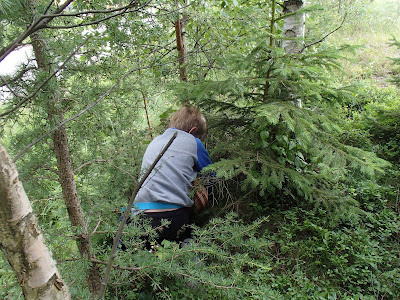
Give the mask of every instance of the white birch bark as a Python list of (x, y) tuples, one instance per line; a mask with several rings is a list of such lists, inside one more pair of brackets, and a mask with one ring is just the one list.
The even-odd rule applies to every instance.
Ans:
[[(294, 14), (289, 16), (284, 19), (284, 25), (283, 29), (285, 38), (287, 38), (283, 40), (282, 46), (286, 53), (293, 54), (301, 52), (303, 48), (305, 33), (305, 13), (295, 13), (301, 10), (305, 5), (305, 0), (288, 0), (283, 2), (283, 10), (284, 14)], [(296, 105), (300, 108), (302, 108), (302, 100), (299, 98), (295, 100)], [(292, 98), (295, 97), (291, 94)]]
[(51, 254), (46, 246), (38, 224), (35, 217), (32, 212), (32, 208), (18, 176), (17, 170), (11, 159), (2, 145), (0, 143), (0, 248), (15, 272), (23, 292), (25, 299), (68, 299), (70, 298), (67, 286), (63, 282), (57, 270), (55, 261), (52, 259)]
[[(285, 39), (283, 41), (283, 47), (286, 53), (296, 53), (300, 52), (303, 47), (302, 42), (303, 44), (305, 32), (305, 13), (291, 15), (284, 19), (284, 27), (283, 27)], [(305, 0), (289, 0), (284, 2), (283, 6), (284, 8), (284, 14), (288, 14), (295, 13), (301, 9), (305, 6)]]

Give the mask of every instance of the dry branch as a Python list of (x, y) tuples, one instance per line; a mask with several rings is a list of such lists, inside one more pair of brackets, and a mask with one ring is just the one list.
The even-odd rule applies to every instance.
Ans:
[[(43, 15), (43, 16), (32, 23), (25, 32), (24, 32), (15, 40), (0, 50), (0, 62), (19, 46), (23, 41), (33, 33), (43, 28), (50, 22), (55, 18), (50, 15), (50, 16)], [(74, 0), (67, 0), (59, 7), (55, 10), (55, 14), (58, 14), (65, 10)]]
[(131, 196), (125, 211), (118, 230), (114, 239), (114, 240), (110, 256), (102, 283), (100, 284), (102, 285), (100, 293), (100, 298), (104, 297), (105, 290), (108, 282), (112, 266), (114, 260), (117, 255), (117, 247), (121, 237), (123, 229), (130, 214), (133, 203), (138, 192), (144, 182), (150, 174), (155, 167), (158, 162), (167, 150), (177, 136), (177, 132), (176, 131), (169, 141), (156, 158), (152, 165), (150, 166), (137, 185)]

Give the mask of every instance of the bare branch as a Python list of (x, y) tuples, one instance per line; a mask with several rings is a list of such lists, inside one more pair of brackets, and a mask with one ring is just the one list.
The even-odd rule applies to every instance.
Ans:
[[(99, 12), (105, 13), (118, 11), (118, 13), (116, 13), (110, 16), (104, 17), (100, 19), (85, 23), (72, 25), (58, 26), (47, 26), (44, 28), (51, 29), (68, 29), (87, 26), (92, 25), (98, 24), (109, 19), (122, 15), (130, 13), (137, 11), (139, 11), (148, 5), (152, 0), (151, 0), (141, 5), (143, 6), (138, 7), (133, 10), (129, 10), (129, 8), (131, 8), (135, 6), (133, 1), (128, 5), (122, 8), (106, 11), (93, 11), (91, 12), (101, 13)], [(54, 17), (77, 16), (81, 15), (82, 14), (86, 14), (83, 12), (78, 12), (80, 13), (72, 14), (64, 14), (54, 15)]]
[(98, 24), (109, 19), (122, 15), (132, 12), (133, 11), (129, 11), (125, 12), (120, 12), (94, 21), (85, 23), (72, 25), (58, 26), (47, 26), (44, 28), (49, 29), (68, 29), (82, 27)]
[(90, 235), (89, 234), (89, 238), (90, 238), (96, 233), (99, 226), (102, 220), (100, 216), (99, 217), (98, 222), (97, 224)]
[(46, 8), (45, 12), (44, 13), (44, 14), (48, 14), (47, 13), (50, 9), (54, 1), (55, 0), (50, 0), (50, 1), (47, 7)]
[(109, 278), (113, 261), (117, 255), (117, 247), (122, 234), (123, 229), (128, 218), (129, 217), (134, 200), (139, 190), (152, 171), (155, 167), (158, 162), (167, 150), (177, 136), (177, 132), (176, 131), (169, 141), (156, 158), (152, 164), (148, 169), (139, 182), (136, 186), (132, 194), (128, 203), (127, 208), (125, 211), (118, 230), (114, 239), (114, 240), (110, 256), (104, 275), (104, 277), (101, 283), (101, 287), (100, 298), (104, 296), (105, 289), (107, 285)]
[(307, 45), (304, 45), (302, 49), (301, 49), (299, 53), (301, 53), (307, 48), (311, 46), (322, 42), (329, 36), (341, 28), (345, 21), (347, 14), (345, 14), (341, 23), (337, 28), (327, 34), (319, 40), (311, 43)]
[[(136, 271), (141, 270), (147, 268), (147, 266), (141, 267), (124, 267), (117, 265), (112, 265), (112, 268), (123, 270)], [(90, 261), (99, 264), (106, 265), (109, 263), (107, 262), (102, 261), (92, 258), (91, 258)]]
[[(23, 41), (33, 33), (43, 28), (50, 22), (55, 18), (53, 17), (46, 17), (46, 15), (45, 15), (40, 18), (31, 24), (26, 31), (21, 34), (18, 38), (5, 47), (0, 50), (0, 62), (19, 46)], [(60, 7), (55, 10), (55, 14), (58, 14), (65, 10), (74, 0), (66, 0)]]
[(75, 174), (81, 169), (86, 166), (95, 162), (106, 162), (107, 164), (112, 166), (117, 169), (121, 171), (126, 175), (134, 179), (135, 177), (128, 172), (122, 168), (121, 168), (118, 166), (111, 163), (107, 160), (103, 159), (95, 159), (91, 161), (89, 161), (84, 163), (76, 169), (74, 170), (74, 174)]
[(93, 160), (86, 162), (81, 165), (72, 172), (75, 174), (81, 169), (86, 166), (91, 164), (95, 162), (107, 162), (107, 160), (103, 159), (93, 159)]
[[(77, 52), (90, 38), (92, 36), (88, 36), (77, 48), (75, 51), (71, 53), (59, 68), (50, 75), (49, 76), (44, 82), (37, 87), (33, 93), (28, 96), (24, 96), (15, 94), (11, 88), (7, 84), (7, 86), (14, 95), (15, 96), (19, 98), (23, 98), (24, 100), (20, 102), (11, 109), (5, 112), (0, 114), (0, 118), (5, 116), (13, 112), (20, 107), (26, 103), (36, 95), (43, 87), (45, 85), (54, 77), (56, 76), (58, 72), (62, 70), (66, 64)], [(4, 82), (5, 82), (3, 78), (0, 76), (3, 81)]]
[[(46, 15), (48, 17), (76, 17), (81, 15), (94, 14), (100, 14), (113, 13), (117, 11), (126, 10), (134, 7), (137, 5), (136, 1), (131, 1), (129, 4), (119, 8), (103, 10), (90, 10), (82, 11), (74, 13), (62, 13), (58, 14)], [(153, 0), (151, 0), (145, 4), (143, 5), (147, 5), (147, 3), (149, 3)]]
[(176, 8), (178, 9), (170, 10), (162, 9), (162, 8), (155, 6), (151, 6), (151, 8), (154, 8), (160, 11), (164, 10), (167, 12), (163, 14), (153, 14), (148, 12), (144, 12), (144, 11), (142, 12), (148, 16), (152, 16), (155, 17), (171, 15), (172, 14), (176, 14), (178, 12), (183, 10), (188, 7), (192, 5), (192, 3), (189, 3), (189, 4)]
[(47, 177), (39, 176), (33, 176), (32, 179), (40, 179), (53, 181), (58, 182), (59, 180), (60, 179)]

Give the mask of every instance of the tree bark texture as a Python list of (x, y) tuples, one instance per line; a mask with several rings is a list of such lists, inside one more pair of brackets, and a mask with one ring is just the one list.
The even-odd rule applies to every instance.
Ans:
[[(52, 136), (53, 142), (53, 150), (57, 160), (57, 165), (59, 180), (67, 209), (68, 214), (71, 225), (77, 228), (80, 227), (81, 232), (77, 237), (78, 246), (81, 256), (88, 258), (94, 258), (90, 251), (90, 238), (84, 221), (84, 217), (77, 191), (69, 145), (67, 134), (65, 126), (62, 126), (54, 132)], [(38, 32), (31, 35), (35, 59), (40, 69), (51, 74), (51, 66), (49, 58), (47, 56), (49, 52), (42, 37)], [(52, 124), (54, 120), (64, 120), (64, 116), (62, 111), (59, 107), (59, 96), (57, 91), (53, 90), (48, 93), (48, 98), (46, 102), (46, 107), (48, 115), (49, 123)], [(88, 283), (89, 289), (92, 294), (97, 294), (101, 283), (101, 277), (100, 270), (94, 262), (88, 273)], [(31, 7), (33, 5), (31, 0)]]
[(178, 19), (175, 23), (175, 27), (176, 39), (178, 55), (179, 68), (180, 76), (180, 80), (183, 81), (187, 82), (188, 81), (186, 64), (187, 60), (186, 58), (187, 56), (187, 46), (185, 34), (186, 32), (185, 25), (186, 27), (187, 16), (183, 16), (182, 18), (178, 17)]
[(0, 248), (13, 269), (22, 289), (25, 299), (68, 299), (70, 298), (67, 286), (63, 282), (57, 270), (55, 261), (52, 258), (50, 252), (46, 246), (38, 224), (35, 217), (32, 212), (32, 208), (18, 176), (17, 170), (11, 159), (2, 145), (0, 143)]
[[(57, 165), (59, 180), (67, 209), (69, 218), (72, 226), (84, 228), (84, 219), (76, 187), (68, 140), (65, 126), (62, 126), (54, 132), (52, 136), (53, 142), (53, 150), (57, 160)], [(39, 69), (51, 73), (50, 63), (46, 57), (46, 49), (42, 39), (36, 33), (32, 35), (32, 44), (35, 56)], [(52, 124), (54, 120), (63, 120), (63, 114), (57, 107), (58, 98), (55, 91), (49, 93), (49, 98), (46, 104), (49, 122)], [(81, 243), (87, 244), (88, 242), (83, 238), (79, 238), (79, 248), (82, 255), (86, 254), (88, 249), (86, 245), (82, 245)]]
[(290, 14), (295, 13), (295, 14), (288, 17), (284, 19), (284, 27), (283, 29), (285, 38), (288, 38), (283, 41), (283, 47), (286, 53), (294, 54), (295, 53), (299, 53), (303, 47), (299, 42), (299, 40), (304, 40), (305, 30), (305, 13), (296, 14), (297, 10), (298, 11), (303, 8), (305, 4), (305, 0), (289, 0), (283, 2), (283, 10), (284, 14)]

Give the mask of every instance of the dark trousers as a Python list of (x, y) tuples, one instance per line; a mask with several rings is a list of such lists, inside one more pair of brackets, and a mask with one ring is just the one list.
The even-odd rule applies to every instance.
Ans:
[[(159, 245), (164, 240), (179, 242), (183, 241), (185, 239), (190, 237), (191, 231), (188, 226), (190, 223), (190, 208), (186, 207), (171, 211), (159, 212), (144, 213), (144, 217), (151, 219), (151, 225), (156, 231), (157, 229), (158, 236), (156, 240)], [(162, 219), (170, 221), (169, 225), (161, 227), (161, 221)]]

